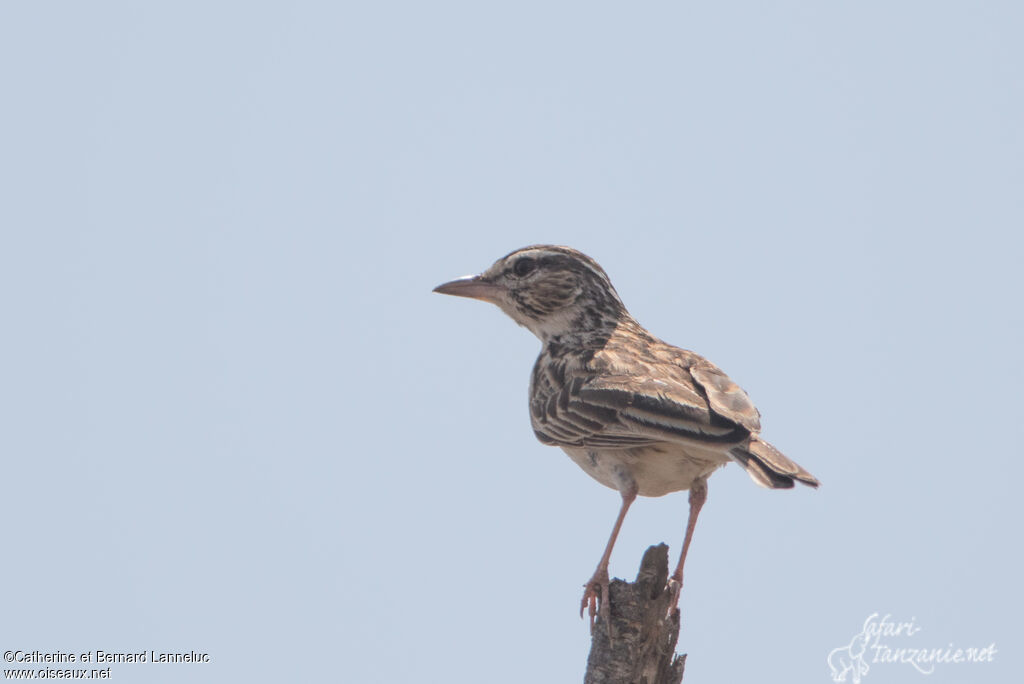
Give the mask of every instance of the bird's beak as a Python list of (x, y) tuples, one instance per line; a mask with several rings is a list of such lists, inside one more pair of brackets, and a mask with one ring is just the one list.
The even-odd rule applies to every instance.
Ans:
[(468, 276), (451, 281), (435, 287), (433, 291), (438, 293), (464, 297), (472, 298), (492, 303), (496, 303), (501, 297), (505, 291), (504, 287), (485, 280), (480, 274), (475, 276)]

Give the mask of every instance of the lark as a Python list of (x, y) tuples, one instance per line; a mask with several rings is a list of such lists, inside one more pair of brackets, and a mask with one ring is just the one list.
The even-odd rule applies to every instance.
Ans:
[(594, 575), (585, 584), (579, 614), (588, 609), (592, 629), (596, 614), (608, 621), (609, 558), (626, 514), (637, 496), (657, 497), (689, 489), (689, 515), (679, 559), (669, 582), (674, 607), (683, 583), (683, 569), (700, 510), (706, 501), (708, 476), (728, 462), (737, 462), (758, 485), (774, 489), (792, 488), (796, 482), (816, 488), (820, 482), (760, 437), (760, 415), (746, 393), (714, 364), (693, 352), (672, 346), (653, 336), (630, 315), (604, 270), (591, 258), (572, 248), (541, 244), (513, 251), (479, 275), (464, 277), (438, 286), (435, 292), (491, 302), (539, 338), (543, 346), (532, 372), (529, 393), (530, 418), (536, 438), (544, 444), (561, 447), (576, 464), (600, 483), (621, 493), (621, 507)]

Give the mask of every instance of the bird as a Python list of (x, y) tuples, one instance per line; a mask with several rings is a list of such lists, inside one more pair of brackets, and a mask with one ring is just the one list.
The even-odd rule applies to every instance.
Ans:
[(591, 578), (585, 583), (579, 616), (587, 610), (593, 631), (596, 617), (609, 621), (609, 561), (626, 514), (637, 496), (656, 497), (689, 489), (689, 513), (679, 559), (668, 582), (673, 610), (678, 604), (684, 565), (699, 514), (707, 498), (707, 478), (726, 463), (735, 462), (760, 486), (773, 489), (792, 489), (797, 482), (817, 489), (820, 481), (761, 437), (760, 415), (747, 393), (714, 364), (694, 352), (668, 344), (648, 332), (628, 311), (603, 268), (595, 260), (568, 246), (533, 245), (510, 252), (478, 275), (466, 276), (435, 287), (434, 292), (490, 302), (541, 340), (542, 348), (532, 370), (529, 389), (529, 412), (534, 435), (544, 445), (558, 446), (585, 472), (600, 483), (619, 492), (621, 504), (605, 549)]

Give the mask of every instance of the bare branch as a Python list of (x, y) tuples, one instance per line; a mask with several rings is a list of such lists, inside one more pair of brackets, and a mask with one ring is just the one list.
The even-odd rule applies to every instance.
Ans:
[(672, 597), (666, 586), (668, 575), (668, 548), (665, 544), (649, 547), (645, 553), (635, 582), (631, 583), (617, 579), (611, 582), (609, 590), (612, 634), (610, 639), (607, 625), (599, 616), (592, 635), (592, 644), (584, 684), (678, 684), (682, 681), (686, 655), (675, 656), (680, 624), (679, 610), (671, 605)]

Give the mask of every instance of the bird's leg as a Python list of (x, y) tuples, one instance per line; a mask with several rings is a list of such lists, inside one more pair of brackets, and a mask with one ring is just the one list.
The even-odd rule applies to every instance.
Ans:
[(584, 585), (585, 590), (581, 603), (580, 615), (582, 619), (584, 609), (589, 609), (591, 631), (593, 631), (595, 619), (599, 607), (601, 615), (610, 630), (609, 596), (609, 586), (610, 582), (608, 567), (611, 553), (626, 514), (637, 495), (637, 490), (635, 484), (621, 491), (622, 501), (620, 510), (604, 552), (592, 578)]
[(700, 478), (691, 485), (689, 497), (689, 516), (684, 540), (678, 564), (669, 580), (669, 586), (673, 594), (669, 610), (674, 609), (677, 605), (683, 581), (683, 568), (699, 513), (707, 498), (707, 488), (706, 479)]

